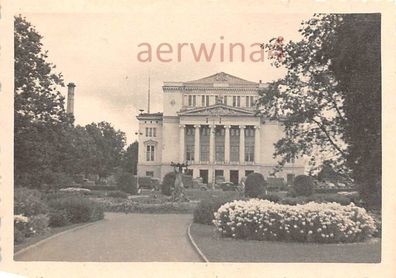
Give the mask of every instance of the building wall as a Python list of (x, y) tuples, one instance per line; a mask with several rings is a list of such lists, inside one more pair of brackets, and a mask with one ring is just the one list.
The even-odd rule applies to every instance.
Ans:
[(177, 116), (177, 112), (181, 109), (183, 101), (182, 93), (178, 90), (173, 91), (175, 90), (170, 91), (166, 90), (163, 95), (163, 113), (164, 117), (171, 116)]

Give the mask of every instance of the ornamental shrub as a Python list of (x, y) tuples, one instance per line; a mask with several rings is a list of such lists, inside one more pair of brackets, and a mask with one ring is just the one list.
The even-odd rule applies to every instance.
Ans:
[(193, 216), (193, 222), (196, 223), (205, 224), (209, 225), (213, 224), (214, 214), (222, 205), (233, 200), (232, 198), (211, 197), (211, 198), (201, 200), (197, 207), (194, 209)]
[(313, 194), (313, 182), (311, 177), (304, 175), (300, 175), (294, 178), (294, 190), (297, 196), (309, 196)]
[(27, 238), (42, 234), (48, 231), (48, 217), (43, 214), (39, 214), (28, 217), (21, 215), (14, 215), (14, 242), (17, 243), (23, 242)]
[(260, 195), (264, 194), (267, 184), (262, 174), (258, 173), (252, 173), (247, 176), (247, 178), (245, 184), (245, 196), (248, 197), (252, 198), (256, 198)]
[(274, 194), (265, 194), (258, 196), (258, 199), (271, 201), (272, 202), (276, 203), (280, 202), (281, 198), (278, 195)]
[(65, 226), (70, 224), (70, 221), (69, 216), (66, 210), (60, 210), (58, 211), (54, 211), (49, 213), (49, 226), (52, 227), (60, 227)]
[(14, 215), (21, 215), (30, 217), (34, 215), (45, 214), (48, 212), (48, 208), (42, 200), (41, 193), (37, 190), (24, 188), (22, 187), (16, 187), (14, 193)]
[(223, 204), (215, 214), (214, 223), (218, 232), (224, 237), (230, 237), (239, 239), (272, 240), (327, 243), (348, 242), (356, 242), (361, 241), (370, 237), (375, 233), (376, 227), (374, 219), (367, 213), (365, 209), (358, 207), (353, 204), (346, 206), (334, 203), (322, 203), (320, 204), (312, 202), (302, 205), (297, 205), (293, 206), (278, 204), (265, 200), (252, 199), (248, 200), (241, 200)]
[(136, 177), (130, 173), (125, 172), (119, 176), (117, 182), (117, 186), (120, 190), (133, 195), (136, 195), (138, 190), (137, 187)]
[(176, 177), (176, 173), (174, 172), (168, 172), (164, 177), (161, 187), (161, 191), (163, 195), (169, 196), (171, 195), (173, 190)]
[(48, 204), (52, 211), (62, 211), (66, 214), (68, 219), (69, 219), (70, 223), (81, 223), (94, 221), (99, 220), (104, 218), (104, 213), (103, 208), (94, 202), (86, 198), (77, 196), (64, 197), (66, 198), (54, 199), (50, 200)]

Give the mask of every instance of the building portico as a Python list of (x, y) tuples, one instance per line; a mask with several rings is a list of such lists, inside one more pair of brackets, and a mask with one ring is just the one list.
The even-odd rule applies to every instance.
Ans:
[[(153, 174), (161, 180), (165, 174), (172, 170), (170, 162), (187, 162), (194, 178), (201, 177), (206, 183), (212, 183), (216, 176), (223, 176), (225, 180), (238, 183), (241, 178), (252, 172), (258, 172), (268, 177), (277, 163), (272, 156), (274, 152), (274, 143), (281, 138), (283, 132), (282, 123), (267, 120), (257, 115), (255, 103), (258, 97), (259, 91), (266, 88), (264, 83), (256, 83), (244, 80), (225, 73), (219, 73), (202, 79), (186, 82), (165, 82), (163, 87), (164, 93), (164, 113), (158, 113), (155, 121), (149, 119), (153, 114), (142, 114), (138, 115), (140, 130), (150, 126), (156, 125), (158, 138), (146, 138), (145, 134), (139, 136), (139, 153), (138, 174), (142, 176)], [(302, 161), (295, 161), (285, 167), (284, 171), (278, 175), (285, 178), (289, 174), (300, 174), (304, 172), (304, 167)], [(147, 161), (147, 156), (142, 154), (153, 151), (153, 161)], [(159, 177), (157, 172), (149, 169), (159, 168)]]

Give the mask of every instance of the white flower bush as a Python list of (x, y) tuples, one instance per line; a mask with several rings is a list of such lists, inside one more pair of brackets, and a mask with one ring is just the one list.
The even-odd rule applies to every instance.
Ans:
[(91, 192), (91, 190), (90, 189), (82, 188), (74, 187), (71, 187), (67, 188), (63, 188), (58, 191), (65, 192)]
[(376, 230), (376, 226), (373, 218), (362, 208), (356, 206), (352, 203), (347, 206), (343, 206), (337, 203), (319, 203), (311, 202), (306, 204), (294, 206), (278, 204), (265, 200), (252, 199), (248, 200), (239, 200), (227, 203), (220, 207), (218, 211), (214, 214), (215, 217), (213, 221), (217, 230), (222, 236), (243, 239), (266, 240), (278, 240), (308, 242), (334, 243), (339, 242), (354, 242), (361, 241), (372, 236)]
[(19, 223), (27, 223), (29, 220), (29, 218), (23, 215), (14, 215), (14, 222)]

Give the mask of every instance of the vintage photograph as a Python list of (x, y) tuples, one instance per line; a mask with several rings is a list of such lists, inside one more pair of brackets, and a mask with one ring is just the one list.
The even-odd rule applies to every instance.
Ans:
[(160, 12), (167, 5), (157, 2), (134, 9), (111, 12), (89, 13), (16, 11), (13, 16), (14, 50), (14, 239), (14, 261), (19, 262), (113, 262), (356, 263), (381, 264), (382, 212), (382, 130), (381, 13), (324, 13), (320, 12), (270, 13), (263, 10), (220, 10), (203, 14), (195, 9)]

